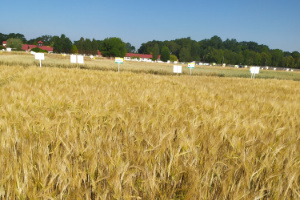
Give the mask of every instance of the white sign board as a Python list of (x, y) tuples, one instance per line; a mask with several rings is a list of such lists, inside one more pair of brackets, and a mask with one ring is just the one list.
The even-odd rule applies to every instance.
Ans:
[(123, 64), (123, 58), (117, 57), (115, 57), (115, 63), (122, 64)]
[(260, 67), (250, 67), (251, 76), (251, 80), (253, 78), (255, 78), (255, 74), (259, 74)]
[(8, 52), (11, 52), (11, 48), (6, 48), (7, 53)]
[(178, 65), (174, 65), (173, 68), (173, 73), (182, 73), (182, 66)]
[(84, 56), (80, 55), (78, 55), (78, 63), (80, 64), (84, 64)]
[(260, 68), (258, 67), (251, 67), (250, 70), (251, 74), (259, 74), (259, 72)]
[(40, 63), (40, 67), (42, 67), (41, 60), (44, 60), (45, 59), (44, 54), (45, 53), (35, 53), (34, 56), (35, 54), (35, 58), (37, 61), (38, 59)]
[(195, 68), (195, 63), (188, 63), (188, 68)]
[(76, 55), (71, 55), (70, 58), (70, 62), (72, 63), (76, 63), (77, 61)]
[(35, 54), (35, 59), (38, 60), (44, 60), (45, 58), (44, 57), (44, 53), (35, 53), (34, 56)]

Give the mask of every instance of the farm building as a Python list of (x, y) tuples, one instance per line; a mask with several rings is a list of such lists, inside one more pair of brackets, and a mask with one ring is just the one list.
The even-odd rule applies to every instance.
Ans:
[[(127, 53), (125, 57), (124, 56), (124, 60), (139, 61), (148, 62), (152, 62), (152, 55), (150, 54), (141, 54), (131, 53)], [(160, 60), (160, 56), (159, 54), (158, 60)]]
[(43, 50), (45, 50), (49, 52), (47, 53), (52, 53), (53, 51), (53, 47), (49, 46), (44, 46), (42, 41), (40, 41), (39, 40), (38, 45), (33, 45), (23, 44), (23, 45), (22, 49), (26, 51), (30, 51), (32, 49), (37, 47)]
[[(53, 47), (49, 46), (44, 46), (42, 41), (40, 41), (39, 40), (38, 45), (33, 45), (23, 44), (22, 49), (23, 50), (28, 52), (29, 51), (32, 49), (37, 47), (43, 50), (45, 50), (49, 52), (50, 53), (54, 52), (53, 51)], [(6, 47), (7, 46), (7, 42), (5, 40), (4, 42), (3, 40), (2, 45)]]

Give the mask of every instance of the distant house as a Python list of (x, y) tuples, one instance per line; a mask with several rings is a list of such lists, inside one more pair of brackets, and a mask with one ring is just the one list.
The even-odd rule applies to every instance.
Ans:
[(3, 41), (2, 44), (2, 46), (6, 46), (6, 41)]
[[(131, 53), (127, 53), (125, 57), (124, 56), (124, 60), (139, 61), (148, 62), (152, 62), (152, 60), (153, 56), (150, 54), (141, 54)], [(158, 60), (160, 60), (160, 56), (159, 54)]]
[(42, 41), (40, 41), (39, 40), (38, 45), (33, 45), (23, 44), (22, 48), (23, 50), (28, 52), (29, 51), (34, 48), (36, 48), (36, 47), (41, 49), (44, 50), (48, 51), (48, 53), (53, 53), (53, 47), (49, 46), (44, 46)]

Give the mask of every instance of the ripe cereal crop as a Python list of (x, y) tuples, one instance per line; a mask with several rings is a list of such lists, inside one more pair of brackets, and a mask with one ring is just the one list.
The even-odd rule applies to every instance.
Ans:
[(0, 199), (300, 199), (300, 81), (286, 80), (237, 78), (210, 76), (168, 76), (143, 73), (105, 71), (70, 68), (34, 67), (29, 63), (28, 67), (0, 65)]

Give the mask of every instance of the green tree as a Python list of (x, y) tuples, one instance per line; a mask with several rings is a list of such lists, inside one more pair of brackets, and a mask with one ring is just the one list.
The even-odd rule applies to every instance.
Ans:
[(158, 44), (155, 44), (155, 45), (152, 51), (152, 60), (154, 61), (158, 59), (159, 55), (159, 48)]
[(298, 68), (300, 67), (300, 53), (298, 51), (294, 51), (293, 53), (292, 51), (292, 57), (294, 58), (295, 62), (295, 67)]
[(170, 60), (170, 51), (168, 47), (167, 46), (163, 46), (161, 52), (161, 60), (165, 62), (168, 62), (166, 61)]
[(56, 37), (54, 41), (53, 50), (54, 52), (59, 53), (70, 53), (72, 48), (72, 43), (70, 39), (63, 34), (62, 33), (61, 37)]
[(224, 53), (223, 52), (221, 49), (212, 49), (209, 54), (209, 56), (208, 60), (209, 62), (220, 63), (218, 64), (222, 63)]
[(76, 54), (78, 53), (78, 50), (76, 45), (72, 45), (71, 53)]
[[(261, 66), (267, 66), (271, 65), (272, 61), (272, 55), (268, 52), (263, 52), (259, 55), (261, 55), (261, 62), (258, 64)], [(274, 64), (273, 66), (275, 66)]]
[(183, 62), (187, 62), (192, 61), (192, 58), (190, 53), (190, 49), (187, 47), (185, 47), (181, 49), (179, 55), (179, 60)]
[(5, 34), (0, 33), (0, 45), (2, 45), (2, 42), (7, 40), (7, 35)]
[(293, 57), (292, 56), (288, 56), (290, 57), (287, 57), (287, 61), (286, 66), (292, 68), (294, 68), (295, 61)]
[(178, 59), (176, 55), (170, 55), (170, 61), (173, 62), (178, 61)]
[(27, 41), (24, 35), (19, 33), (10, 33), (9, 35), (8, 33), (7, 40), (11, 38), (14, 38), (19, 39), (23, 42), (21, 43), (26, 43)]
[(103, 56), (106, 57), (123, 57), (126, 55), (126, 51), (125, 44), (120, 38), (114, 37), (110, 37), (112, 38), (106, 38), (101, 44), (100, 50)]
[(79, 41), (75, 41), (75, 45), (76, 45), (78, 49), (78, 53), (83, 54), (85, 53), (84, 48), (84, 43), (85, 41), (83, 37), (81, 37)]
[(31, 44), (36, 45), (38, 44), (38, 41), (42, 41), (44, 46), (51, 46), (52, 40), (53, 42), (53, 37), (50, 35), (44, 35), (39, 37), (38, 37), (27, 41), (27, 44)]
[(167, 42), (167, 44), (166, 44), (170, 50), (171, 53), (175, 55), (178, 54), (179, 54), (179, 49), (180, 51), (181, 46), (174, 41), (169, 41), (171, 42)]
[(221, 38), (217, 36), (213, 36), (209, 41), (209, 46), (216, 49), (219, 49), (223, 47), (223, 43)]
[(90, 52), (94, 55), (96, 55), (98, 50), (98, 44), (97, 40), (93, 39), (92, 42), (91, 47), (92, 45), (92, 52)]
[(85, 54), (92, 54), (92, 41), (89, 39), (85, 39), (83, 47), (84, 47), (84, 50)]
[(271, 53), (270, 51), (272, 58), (271, 58), (272, 60), (272, 66), (281, 66), (283, 61), (284, 54), (282, 50), (278, 49), (273, 49), (275, 50), (271, 50)]
[(15, 38), (11, 38), (7, 40), (7, 47), (9, 47), (14, 49), (21, 50), (23, 45), (23, 43), (21, 39)]
[(128, 42), (125, 44), (126, 51), (129, 53), (134, 53), (135, 51), (135, 47), (133, 46)]

